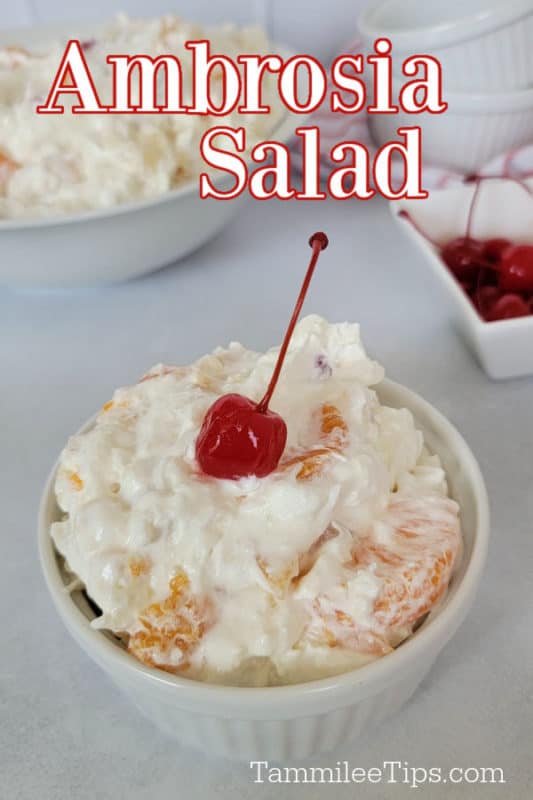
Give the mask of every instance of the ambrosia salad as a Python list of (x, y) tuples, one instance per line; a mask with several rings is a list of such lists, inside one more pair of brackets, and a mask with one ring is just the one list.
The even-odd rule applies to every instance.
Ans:
[[(276, 76), (266, 72), (263, 81), (263, 100), (273, 109), (270, 114), (241, 116), (236, 112), (222, 117), (176, 114), (72, 114), (69, 107), (78, 101), (74, 95), (60, 95), (65, 114), (36, 114), (36, 108), (45, 101), (65, 48), (65, 40), (36, 46), (32, 52), (16, 44), (0, 49), (0, 218), (48, 217), (98, 209), (105, 209), (129, 202), (157, 197), (196, 178), (204, 166), (198, 145), (204, 132), (215, 125), (246, 128), (249, 148), (266, 137), (282, 116), (283, 109), (276, 90)], [(99, 36), (80, 42), (101, 101), (111, 103), (110, 67), (105, 60), (110, 53), (178, 56), (182, 67), (185, 101), (191, 91), (191, 52), (184, 47), (186, 41), (208, 39), (213, 52), (236, 58), (239, 53), (269, 53), (271, 47), (264, 33), (258, 28), (238, 28), (228, 25), (207, 29), (170, 15), (154, 19), (131, 20), (123, 15), (101, 29)], [(213, 80), (212, 94), (215, 102), (223, 87)], [(138, 92), (138, 71), (132, 72), (132, 93)]]
[(437, 456), (429, 454), (409, 412), (382, 406), (373, 388), (383, 379), (383, 368), (366, 356), (356, 324), (329, 324), (318, 316), (308, 316), (298, 324), (271, 404), (287, 423), (287, 445), (278, 467), (267, 477), (221, 480), (202, 473), (195, 458), (195, 443), (205, 413), (218, 396), (236, 391), (258, 401), (273, 370), (277, 349), (260, 355), (234, 343), (185, 367), (156, 366), (137, 385), (117, 390), (87, 433), (71, 438), (61, 457), (55, 489), (63, 517), (50, 531), (55, 545), (102, 613), (92, 624), (122, 636), (132, 654), (146, 664), (201, 681), (256, 686), (306, 681), (345, 671), (387, 654), (413, 632), (414, 627), (445, 593), (460, 550), (461, 536), (457, 504), (447, 496), (446, 478)]

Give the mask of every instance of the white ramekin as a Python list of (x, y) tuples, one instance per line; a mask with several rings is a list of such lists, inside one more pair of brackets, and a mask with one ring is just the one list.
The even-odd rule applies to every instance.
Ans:
[[(445, 93), (444, 98), (448, 104), (448, 109), (440, 114), (421, 113), (409, 114), (400, 109), (399, 113), (369, 115), (369, 125), (375, 139), (380, 145), (398, 139), (397, 128), (420, 126), (422, 133), (422, 154), (424, 162), (445, 167), (467, 173), (477, 171), (494, 157), (510, 150), (532, 142), (533, 138), (533, 88), (516, 92), (487, 94)], [(395, 77), (393, 84), (393, 96), (396, 103), (403, 82)]]
[[(444, 291), (443, 301), (447, 297), (458, 327), (486, 373), (493, 379), (505, 379), (533, 374), (533, 316), (490, 322), (485, 322), (478, 314), (470, 300), (441, 259), (435, 247), (416, 231), (411, 223), (397, 214), (403, 209), (409, 211), (413, 219), (435, 241), (443, 243), (456, 237), (465, 235), (468, 217), (474, 186), (470, 184), (432, 192), (425, 201), (399, 201), (390, 204), (391, 211), (401, 227), (420, 251)], [(481, 239), (506, 238), (516, 243), (533, 245), (533, 198), (515, 182), (502, 179), (483, 182), (474, 214), (472, 234)], [(533, 179), (528, 184), (533, 191)]]
[(358, 23), (367, 47), (371, 47), (375, 39), (381, 36), (391, 38), (396, 72), (401, 75), (401, 64), (406, 57), (420, 53), (430, 53), (442, 63), (444, 90), (491, 92), (524, 88), (533, 85), (533, 59), (531, 55), (533, 36), (533, 0), (448, 0), (444, 2), (430, 2), (426, 0), (374, 0), (361, 14)]
[(53, 491), (56, 465), (46, 485), (39, 513), (39, 543), (42, 568), (56, 608), (73, 636), (90, 657), (104, 669), (140, 710), (160, 728), (184, 745), (203, 750), (206, 754), (241, 760), (261, 759), (282, 761), (307, 757), (330, 750), (373, 727), (394, 713), (406, 702), (428, 671), (441, 650), (462, 622), (472, 604), (485, 562), (489, 525), (488, 499), (480, 469), (468, 446), (458, 432), (440, 413), (419, 397), (400, 385), (385, 381), (378, 390), (381, 401), (392, 406), (410, 408), (425, 436), (428, 446), (440, 455), (449, 477), (450, 491), (460, 504), (464, 537), (464, 554), (444, 602), (428, 618), (412, 637), (392, 653), (365, 667), (339, 676), (291, 686), (263, 688), (243, 688), (208, 685), (173, 676), (143, 665), (127, 653), (113, 636), (91, 628), (89, 622), (95, 616), (81, 592), (69, 593), (65, 587), (68, 577), (64, 575), (50, 536), (50, 525), (59, 515)]
[[(0, 286), (62, 287), (99, 286), (132, 279), (178, 261), (207, 242), (232, 221), (249, 197), (246, 189), (238, 198), (230, 200), (201, 199), (199, 195), (199, 181), (194, 179), (181, 187), (149, 200), (138, 201), (109, 208), (47, 218), (0, 220)], [(101, 24), (74, 24), (42, 26), (0, 32), (0, 46), (16, 43), (24, 46), (37, 48), (44, 42), (71, 38), (72, 31), (89, 38), (101, 29)], [(285, 143), (293, 137), (296, 124), (305, 124), (305, 116), (286, 112), (279, 123), (264, 137)], [(228, 191), (235, 181), (229, 175), (216, 173), (212, 178), (219, 190)], [(282, 45), (272, 45), (273, 50), (287, 58), (289, 51)], [(34, 125), (38, 125), (37, 114)]]

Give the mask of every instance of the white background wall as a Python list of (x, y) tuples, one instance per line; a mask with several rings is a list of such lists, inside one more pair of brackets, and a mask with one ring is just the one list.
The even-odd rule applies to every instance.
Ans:
[(228, 20), (244, 23), (261, 22), (275, 40), (287, 43), (301, 52), (311, 52), (326, 59), (353, 36), (358, 12), (365, 4), (365, 0), (0, 0), (0, 27), (9, 28), (24, 24), (91, 19), (104, 19), (119, 11), (147, 16), (170, 11), (192, 19), (202, 20), (212, 23)]

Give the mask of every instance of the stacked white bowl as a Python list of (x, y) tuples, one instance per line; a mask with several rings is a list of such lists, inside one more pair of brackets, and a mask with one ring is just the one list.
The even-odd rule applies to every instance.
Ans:
[(392, 41), (394, 96), (396, 100), (402, 84), (414, 78), (403, 75), (402, 68), (404, 59), (415, 54), (429, 54), (441, 61), (443, 76), (443, 98), (448, 104), (448, 110), (442, 114), (421, 113), (415, 116), (405, 113), (372, 115), (370, 121), (374, 137), (381, 143), (397, 139), (397, 127), (418, 125), (422, 128), (423, 154), (427, 162), (466, 172), (476, 171), (493, 157), (514, 148), (533, 142), (533, 0), (393, 0), (373, 0), (359, 18), (359, 28), (368, 49), (372, 49), (375, 38), (386, 37)]

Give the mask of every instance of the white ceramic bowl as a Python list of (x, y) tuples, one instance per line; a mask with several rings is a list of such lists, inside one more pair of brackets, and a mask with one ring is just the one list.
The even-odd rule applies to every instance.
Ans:
[(196, 181), (155, 200), (118, 207), (112, 210), (44, 220), (0, 221), (0, 284), (12, 286), (53, 287), (72, 287), (111, 284), (137, 277), (179, 260), (212, 238), (236, 215), (245, 197), (230, 201), (200, 200)]
[(59, 515), (53, 491), (55, 467), (45, 488), (39, 515), (39, 543), (42, 568), (56, 607), (72, 635), (91, 658), (103, 668), (143, 713), (160, 728), (184, 745), (203, 750), (208, 754), (242, 760), (288, 760), (307, 757), (332, 749), (373, 727), (398, 710), (412, 694), (471, 607), (485, 562), (489, 524), (487, 494), (478, 464), (462, 437), (442, 415), (419, 397), (401, 386), (386, 381), (379, 388), (380, 399), (389, 405), (410, 408), (430, 448), (440, 455), (448, 474), (451, 494), (460, 503), (464, 540), (464, 555), (443, 604), (433, 611), (412, 637), (392, 653), (371, 664), (339, 676), (297, 685), (265, 688), (239, 688), (202, 684), (144, 666), (125, 651), (113, 636), (91, 628), (89, 622), (95, 615), (82, 592), (69, 593), (64, 586), (68, 582), (50, 536), (50, 525)]
[(391, 38), (396, 69), (400, 75), (401, 64), (406, 57), (419, 53), (429, 53), (438, 59), (443, 67), (443, 80), (445, 91), (472, 92), (495, 92), (525, 88), (533, 85), (533, 59), (531, 55), (533, 36), (533, 0), (447, 0), (443, 2), (423, 0), (374, 0), (359, 17), (359, 28), (368, 47), (380, 36)]
[[(455, 93), (445, 92), (444, 98), (449, 108), (442, 114), (409, 114), (401, 110), (396, 114), (369, 115), (369, 124), (375, 140), (380, 144), (398, 139), (397, 129), (401, 126), (420, 126), (422, 131), (422, 151), (424, 162), (468, 173), (477, 171), (494, 157), (533, 141), (533, 87), (522, 91), (490, 94)], [(395, 78), (393, 82), (393, 96), (395, 100), (404, 81)]]
[[(108, 209), (42, 219), (0, 220), (0, 285), (51, 287), (95, 286), (115, 283), (134, 278), (179, 260), (198, 248), (212, 238), (235, 217), (248, 197), (246, 190), (237, 200), (200, 200), (198, 179), (179, 188), (151, 200), (135, 202)], [(98, 32), (101, 26), (72, 24), (0, 32), (0, 45), (15, 43), (30, 48), (47, 41), (70, 37), (73, 30), (88, 38)], [(293, 137), (296, 116), (287, 112), (267, 137), (284, 143)], [(212, 178), (220, 190), (228, 188), (234, 183), (230, 177)], [(283, 55), (288, 55), (287, 48), (272, 46)], [(304, 124), (299, 115), (297, 124)]]
[[(465, 234), (467, 217), (474, 188), (471, 184), (432, 192), (425, 201), (400, 201), (390, 204), (391, 210), (401, 227), (424, 255), (428, 265), (445, 291), (445, 295), (459, 328), (487, 374), (494, 379), (502, 379), (533, 374), (533, 316), (490, 322), (481, 319), (467, 296), (447, 268), (435, 248), (418, 233), (408, 220), (397, 215), (401, 209), (406, 209), (417, 223), (438, 242), (442, 243)], [(487, 181), (482, 186), (474, 216), (472, 234), (481, 239), (503, 237), (519, 243), (533, 244), (533, 198), (515, 182), (503, 180)], [(527, 182), (533, 190), (533, 179)]]

